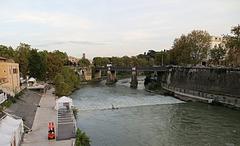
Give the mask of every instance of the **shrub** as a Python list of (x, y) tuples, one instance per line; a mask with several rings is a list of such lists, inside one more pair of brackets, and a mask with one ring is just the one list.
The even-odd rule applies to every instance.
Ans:
[(78, 128), (77, 127), (76, 138), (75, 146), (90, 146), (90, 141), (89, 137), (84, 133), (86, 132), (83, 132)]

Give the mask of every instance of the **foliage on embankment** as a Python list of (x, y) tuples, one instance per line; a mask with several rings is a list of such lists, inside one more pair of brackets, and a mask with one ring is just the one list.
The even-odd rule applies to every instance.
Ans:
[(90, 141), (89, 137), (84, 133), (86, 132), (82, 132), (79, 128), (77, 128), (76, 137), (75, 146), (90, 146)]
[(74, 72), (74, 70), (68, 67), (63, 67), (60, 73), (56, 73), (58, 74), (56, 75), (54, 80), (55, 88), (55, 94), (58, 96), (63, 96), (71, 94), (76, 88), (78, 88), (80, 82), (79, 79), (78, 75)]

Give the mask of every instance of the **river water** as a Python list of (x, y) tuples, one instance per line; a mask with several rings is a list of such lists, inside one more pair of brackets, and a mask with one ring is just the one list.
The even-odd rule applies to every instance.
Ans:
[[(139, 81), (139, 85), (138, 89), (133, 89), (129, 88), (129, 79), (125, 79), (117, 82), (117, 85), (111, 87), (105, 86), (104, 82), (94, 85), (87, 85), (72, 94), (74, 105), (80, 110), (78, 115), (77, 124), (78, 127), (87, 133), (91, 140), (91, 145), (94, 146), (240, 146), (240, 111), (233, 110), (228, 108), (199, 103), (188, 102), (184, 102), (169, 96), (164, 96), (146, 92), (143, 85), (143, 80)], [(119, 109), (112, 110), (112, 106)]]

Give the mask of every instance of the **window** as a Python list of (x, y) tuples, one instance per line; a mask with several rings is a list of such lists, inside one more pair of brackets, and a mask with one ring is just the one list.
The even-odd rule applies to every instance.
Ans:
[(17, 69), (15, 67), (13, 70), (14, 75), (15, 74), (17, 73)]

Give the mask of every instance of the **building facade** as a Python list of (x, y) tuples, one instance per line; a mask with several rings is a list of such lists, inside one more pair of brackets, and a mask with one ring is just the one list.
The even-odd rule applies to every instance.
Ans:
[(71, 65), (76, 65), (74, 66), (78, 65), (78, 63), (80, 59), (72, 56), (68, 56), (68, 61), (70, 64)]
[(5, 59), (7, 58), (0, 57), (0, 89), (4, 92), (13, 96), (20, 91), (20, 80), (19, 69), (19, 65), (18, 63), (14, 63), (14, 61), (10, 60)]
[(211, 49), (215, 47), (218, 47), (219, 45), (223, 47), (224, 49), (225, 47), (225, 39), (223, 37), (215, 36), (211, 36), (211, 46), (210, 47)]
[(80, 69), (79, 74), (82, 80), (87, 81), (93, 80), (92, 79), (92, 69), (89, 65), (89, 67), (81, 67), (80, 66), (79, 71)]
[[(225, 44), (226, 44), (226, 40), (222, 37), (218, 36), (211, 36), (210, 47), (210, 49), (208, 51), (207, 57), (206, 61), (209, 61), (211, 59), (210, 54), (210, 50), (214, 48), (220, 46), (225, 49), (226, 49)], [(227, 49), (226, 51), (228, 51)], [(227, 52), (226, 53), (227, 55)], [(225, 56), (226, 58), (226, 55)]]

